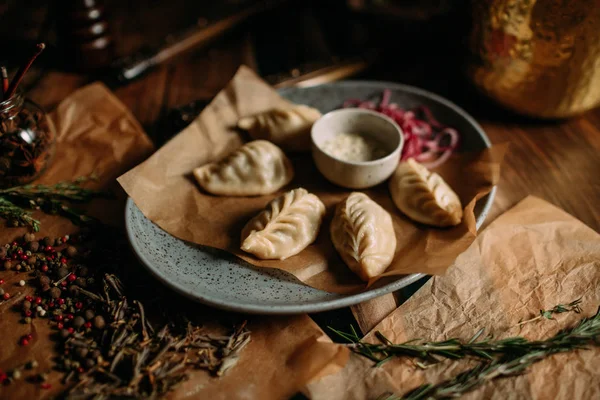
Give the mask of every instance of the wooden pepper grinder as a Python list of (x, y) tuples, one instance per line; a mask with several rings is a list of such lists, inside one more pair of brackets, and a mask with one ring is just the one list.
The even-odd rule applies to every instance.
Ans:
[(58, 41), (64, 57), (64, 61), (73, 69), (81, 71), (95, 70), (107, 66), (113, 59), (114, 50), (113, 39), (106, 17), (104, 2), (100, 0), (59, 0), (54, 2), (54, 11), (56, 16)]

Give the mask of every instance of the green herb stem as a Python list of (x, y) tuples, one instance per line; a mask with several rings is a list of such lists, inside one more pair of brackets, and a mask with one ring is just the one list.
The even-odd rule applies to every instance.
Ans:
[(526, 342), (522, 348), (526, 351), (517, 354), (510, 352), (492, 360), (486, 361), (475, 367), (459, 374), (453, 378), (436, 384), (425, 384), (415, 389), (402, 397), (386, 394), (379, 398), (387, 400), (406, 400), (445, 399), (456, 398), (481, 386), (495, 379), (523, 374), (532, 365), (554, 354), (566, 352), (578, 349), (585, 349), (591, 345), (600, 345), (600, 307), (594, 316), (582, 319), (575, 327), (563, 330), (547, 340)]
[(32, 218), (28, 210), (39, 210), (51, 215), (60, 215), (69, 219), (76, 225), (81, 225), (95, 220), (81, 211), (69, 206), (69, 203), (86, 203), (95, 198), (106, 198), (111, 197), (109, 193), (92, 189), (85, 188), (80, 186), (85, 182), (95, 178), (82, 177), (70, 182), (62, 182), (52, 185), (26, 185), (0, 190), (0, 216), (16, 226), (29, 226), (35, 231), (39, 230), (40, 222)]

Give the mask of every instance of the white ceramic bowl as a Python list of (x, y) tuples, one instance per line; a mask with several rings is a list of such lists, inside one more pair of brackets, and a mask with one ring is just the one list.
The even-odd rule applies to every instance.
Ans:
[[(398, 165), (404, 141), (401, 129), (392, 119), (382, 114), (369, 110), (353, 108), (332, 111), (324, 115), (314, 123), (311, 130), (312, 150), (313, 158), (318, 169), (328, 180), (337, 185), (352, 189), (362, 189), (371, 187), (381, 183), (391, 176)], [(372, 161), (360, 162), (346, 161), (329, 154), (323, 150), (323, 145), (340, 132), (357, 133), (374, 138), (383, 145), (387, 154), (383, 157)]]

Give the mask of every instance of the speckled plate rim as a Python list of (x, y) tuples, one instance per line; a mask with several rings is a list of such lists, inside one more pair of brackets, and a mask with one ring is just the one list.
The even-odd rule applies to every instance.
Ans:
[[(330, 300), (324, 300), (316, 303), (269, 306), (251, 305), (233, 301), (224, 301), (211, 297), (204, 296), (198, 291), (188, 289), (184, 286), (170, 280), (168, 274), (164, 274), (160, 269), (156, 268), (150, 260), (146, 258), (133, 237), (131, 208), (136, 206), (132, 199), (128, 197), (125, 209), (125, 226), (128, 240), (135, 255), (154, 277), (176, 292), (192, 300), (217, 308), (230, 311), (252, 314), (273, 315), (285, 315), (322, 312), (352, 306), (406, 287), (427, 276), (426, 274), (418, 273), (410, 274), (381, 287), (364, 292)], [(491, 148), (491, 142), (479, 124), (464, 110), (452, 102), (434, 93), (408, 85), (383, 81), (348, 80), (339, 82), (326, 84), (322, 86), (368, 86), (376, 88), (397, 90), (428, 97), (444, 105), (457, 113), (471, 124), (483, 141), (487, 148)], [(491, 190), (482, 200), (485, 199), (480, 215), (476, 218), (476, 226), (478, 230), (486, 219), (494, 200), (497, 188), (495, 185)], [(286, 88), (278, 91), (282, 94), (291, 90), (297, 90), (303, 88)]]

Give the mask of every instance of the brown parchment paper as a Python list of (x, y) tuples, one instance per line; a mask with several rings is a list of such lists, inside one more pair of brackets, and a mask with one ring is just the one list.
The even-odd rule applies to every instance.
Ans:
[[(600, 235), (563, 211), (538, 198), (528, 197), (491, 224), (443, 276), (435, 276), (411, 298), (378, 325), (364, 339), (375, 343), (374, 331), (380, 331), (395, 343), (417, 338), (428, 340), (441, 340), (453, 337), (468, 339), (481, 328), (498, 338), (520, 335), (530, 339), (547, 338), (561, 329), (572, 326), (583, 317), (593, 315), (600, 304)], [(470, 399), (600, 399), (600, 347), (552, 356), (535, 364), (526, 375), (494, 381), (463, 398)], [(424, 371), (407, 359), (394, 359), (380, 368), (373, 368), (371, 362), (354, 354), (343, 372), (319, 380), (308, 385), (306, 392), (311, 399), (374, 399), (386, 392), (402, 394), (426, 382), (433, 383), (447, 379), (470, 367), (469, 361), (445, 362)], [(518, 322), (539, 315), (539, 310), (570, 302), (582, 296), (582, 314), (568, 313), (554, 315), (555, 320), (544, 319), (517, 327)]]
[[(183, 240), (226, 250), (256, 266), (282, 269), (292, 274), (306, 284), (326, 291), (343, 293), (362, 290), (366, 286), (355, 277), (337, 256), (329, 237), (329, 224), (335, 205), (351, 192), (328, 183), (315, 168), (310, 152), (291, 157), (296, 173), (294, 181), (280, 192), (267, 196), (239, 198), (214, 196), (201, 191), (190, 176), (194, 168), (223, 157), (241, 145), (245, 140), (234, 127), (240, 117), (264, 111), (276, 106), (285, 106), (289, 104), (248, 68), (242, 66), (232, 80), (203, 111), (195, 121), (146, 161), (120, 177), (118, 181), (147, 218), (169, 233)], [(477, 199), (488, 193), (499, 178), (499, 166), (505, 150), (503, 145), (479, 153), (458, 155), (443, 165), (438, 171), (457, 192), (465, 208), (465, 215), (462, 225), (449, 229), (433, 229), (410, 222), (397, 211), (384, 184), (365, 192), (392, 214), (398, 243), (395, 258), (383, 277), (419, 272), (441, 274), (476, 237), (476, 223), (473, 211)], [(292, 187), (302, 187), (319, 196), (327, 207), (328, 213), (316, 242), (300, 253), (284, 261), (274, 260), (259, 260), (239, 250), (241, 229), (247, 221), (261, 210), (270, 200)]]
[[(347, 350), (334, 345), (318, 326), (307, 316), (252, 318), (247, 322), (252, 334), (250, 344), (242, 351), (238, 365), (220, 379), (213, 378), (203, 371), (192, 371), (189, 380), (167, 396), (171, 399), (286, 399), (302, 388), (309, 380), (335, 372), (342, 368), (348, 358)], [(88, 183), (92, 187), (117, 189), (117, 199), (98, 201), (90, 206), (90, 211), (105, 222), (122, 224), (126, 194), (120, 190), (115, 178), (147, 157), (154, 148), (139, 124), (117, 98), (103, 84), (92, 84), (77, 91), (62, 102), (52, 114), (58, 133), (57, 153), (52, 165), (39, 181), (46, 183), (53, 183), (95, 173), (99, 176), (98, 181)], [(17, 281), (28, 278), (26, 274), (0, 270), (0, 277), (6, 281), (2, 287), (12, 295), (11, 300), (0, 303), (0, 370), (8, 371), (33, 359), (38, 361), (40, 367), (33, 371), (24, 370), (22, 380), (8, 385), (0, 385), (0, 399), (29, 399), (58, 397), (65, 388), (60, 381), (62, 375), (52, 370), (52, 358), (56, 356), (50, 336), (53, 332), (47, 320), (34, 318), (31, 325), (21, 323), (21, 314), (11, 309), (34, 291), (31, 286), (19, 287)], [(207, 333), (218, 332), (222, 328), (215, 321), (229, 318), (236, 319), (240, 317), (198, 305), (182, 298), (182, 306), (200, 316)], [(54, 237), (74, 232), (76, 228), (66, 219), (41, 214), (35, 214), (42, 221), (42, 231), (35, 235)], [(25, 378), (41, 372), (49, 372), (52, 389), (41, 390), (38, 384), (27, 382)], [(0, 231), (0, 243), (4, 244), (25, 233), (25, 229), (10, 229), (2, 227)], [(26, 348), (18, 345), (19, 337), (31, 333), (34, 338)], [(152, 319), (152, 310), (145, 310)]]

